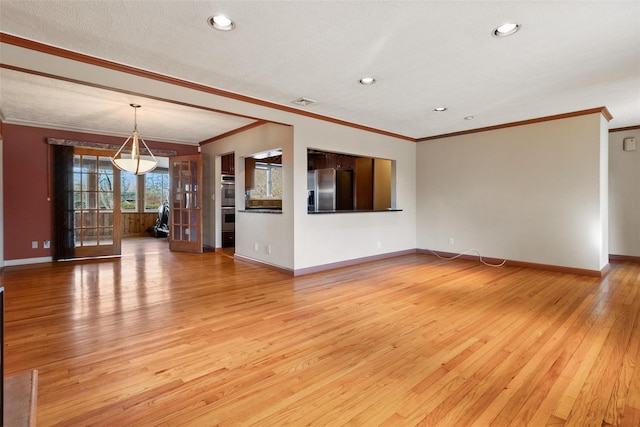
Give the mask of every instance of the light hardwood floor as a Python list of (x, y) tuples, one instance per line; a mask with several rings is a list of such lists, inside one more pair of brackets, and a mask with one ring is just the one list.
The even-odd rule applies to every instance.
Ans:
[(118, 260), (71, 262), (6, 268), (0, 280), (6, 290), (5, 375), (39, 369), (38, 426), (253, 426), (379, 426), (640, 426), (640, 263), (616, 262), (605, 279), (513, 267), (491, 268), (472, 261), (444, 261), (420, 253), (297, 278), (216, 253), (193, 254), (173, 253), (158, 245), (159, 250), (131, 250)]

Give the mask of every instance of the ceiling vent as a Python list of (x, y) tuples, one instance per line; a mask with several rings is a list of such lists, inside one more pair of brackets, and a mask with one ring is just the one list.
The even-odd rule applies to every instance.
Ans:
[(291, 102), (300, 106), (307, 106), (311, 104), (315, 103), (318, 101), (308, 98), (302, 97)]

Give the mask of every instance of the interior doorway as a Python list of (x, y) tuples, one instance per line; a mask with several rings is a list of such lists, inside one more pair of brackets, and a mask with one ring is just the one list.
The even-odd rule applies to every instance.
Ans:
[(155, 253), (161, 250), (169, 250), (168, 238), (169, 224), (168, 211), (170, 182), (169, 171), (169, 157), (156, 157), (159, 165), (152, 171), (143, 175), (138, 175), (122, 172), (120, 181), (121, 193), (122, 250), (123, 255), (137, 254), (146, 252)]
[(168, 238), (156, 238), (149, 236), (142, 236), (138, 237), (123, 238), (121, 244), (123, 256), (131, 256), (155, 254), (169, 251), (169, 247)]

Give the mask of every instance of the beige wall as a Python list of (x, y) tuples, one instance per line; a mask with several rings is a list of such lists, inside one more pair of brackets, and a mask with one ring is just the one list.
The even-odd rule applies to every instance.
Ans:
[[(205, 164), (204, 173), (205, 178), (204, 237), (205, 246), (220, 247), (220, 224), (216, 214), (219, 210), (219, 186), (220, 155), (235, 151), (236, 179), (237, 189), (244, 189), (244, 156), (276, 148), (283, 148), (283, 176), (284, 186), (282, 214), (266, 214), (240, 211), (236, 216), (236, 254), (293, 271), (393, 252), (415, 249), (415, 144), (376, 134), (309, 118), (291, 116), (298, 123), (294, 126), (266, 124), (203, 146), (202, 151)], [(307, 214), (307, 148), (313, 148), (395, 160), (397, 168), (394, 199), (401, 212), (351, 213), (312, 215)], [(236, 206), (242, 206), (243, 191), (236, 191)], [(272, 253), (267, 253), (267, 245)]]
[(459, 253), (472, 249), (478, 250), (483, 256), (549, 265), (600, 271), (607, 264), (606, 214), (607, 174), (602, 147), (606, 146), (606, 122), (599, 113), (419, 143), (417, 149), (417, 248)]
[[(415, 218), (416, 182), (415, 143), (307, 118), (300, 118), (294, 128), (295, 178), (294, 182), (295, 202), (294, 236), (295, 240), (295, 268), (298, 270), (408, 250), (416, 250)], [(395, 161), (395, 173), (393, 201), (400, 212), (369, 212), (326, 214), (308, 214), (306, 205), (307, 195), (307, 148), (314, 148), (334, 152), (387, 159)]]
[(610, 172), (609, 187), (609, 245), (611, 254), (640, 257), (640, 148), (635, 151), (623, 151), (623, 139), (629, 137), (635, 137), (640, 145), (640, 128), (624, 131), (609, 133), (609, 168)]
[(205, 184), (204, 229), (205, 234), (203, 239), (206, 246), (221, 247), (221, 226), (219, 217), (220, 207), (220, 155), (234, 151), (235, 156), (236, 210), (242, 210), (244, 206), (244, 158), (260, 152), (276, 149), (282, 149), (283, 187), (282, 214), (270, 214), (251, 212), (236, 212), (235, 254), (284, 268), (293, 269), (293, 132), (290, 126), (268, 123), (203, 146), (202, 151), (205, 164), (204, 170)]

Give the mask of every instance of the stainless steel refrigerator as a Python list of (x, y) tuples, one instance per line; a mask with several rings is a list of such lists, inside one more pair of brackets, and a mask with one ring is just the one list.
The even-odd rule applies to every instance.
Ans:
[(309, 171), (308, 182), (308, 189), (310, 193), (309, 210), (318, 211), (353, 210), (353, 172), (349, 170), (323, 169), (319, 169), (314, 171)]

